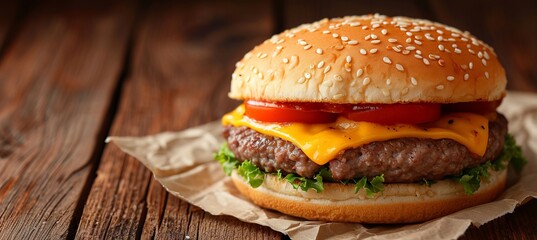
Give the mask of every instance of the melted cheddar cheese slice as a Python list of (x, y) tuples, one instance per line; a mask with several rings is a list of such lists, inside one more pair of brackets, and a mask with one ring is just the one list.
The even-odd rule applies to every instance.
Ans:
[(486, 151), (488, 140), (488, 119), (481, 115), (470, 113), (454, 113), (443, 115), (438, 121), (419, 125), (400, 124), (392, 125), (384, 125), (367, 122), (359, 122), (340, 117), (333, 123), (314, 124), (292, 123), (266, 123), (253, 120), (244, 115), (245, 110), (242, 104), (233, 111), (225, 115), (222, 119), (223, 125), (245, 126), (264, 134), (280, 138), (291, 142), (300, 148), (311, 160), (320, 165), (324, 165), (332, 159), (341, 151), (377, 141), (384, 141), (392, 139), (412, 137), (417, 138), (440, 139), (451, 139), (465, 146), (472, 152), (482, 157)]

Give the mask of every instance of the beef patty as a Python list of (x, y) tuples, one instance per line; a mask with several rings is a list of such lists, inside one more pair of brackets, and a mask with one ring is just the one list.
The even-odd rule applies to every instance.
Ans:
[[(337, 157), (326, 164), (330, 171), (335, 181), (348, 180), (365, 176), (370, 178), (384, 173), (385, 182), (415, 182), (423, 179), (438, 180), (446, 176), (460, 173), (463, 169), (473, 167), (492, 159), (500, 154), (503, 148), (505, 135), (507, 131), (507, 119), (499, 113), (497, 119), (489, 122), (489, 135), (486, 153), (482, 157), (472, 153), (463, 145), (453, 140), (447, 139), (438, 139), (402, 138), (370, 143), (359, 147), (345, 150), (339, 153)], [(296, 146), (291, 142), (275, 137), (262, 134), (246, 127), (225, 126), (223, 134), (226, 139), (231, 150), (240, 161), (249, 160), (261, 169), (267, 172), (275, 172), (280, 169), (283, 173), (292, 173), (311, 178), (322, 166), (313, 162)]]

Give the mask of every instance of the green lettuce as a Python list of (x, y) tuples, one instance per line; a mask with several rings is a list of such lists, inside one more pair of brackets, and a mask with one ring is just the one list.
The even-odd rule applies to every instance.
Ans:
[(521, 148), (517, 145), (513, 136), (508, 133), (505, 137), (504, 147), (500, 155), (492, 162), (488, 161), (474, 168), (466, 169), (460, 174), (453, 177), (457, 182), (463, 185), (466, 194), (471, 195), (477, 191), (480, 187), (481, 180), (488, 180), (489, 176), (489, 169), (496, 171), (505, 169), (510, 162), (516, 172), (520, 172), (525, 164), (527, 163), (527, 159), (522, 154)]
[(247, 183), (254, 188), (256, 188), (260, 186), (263, 182), (264, 178), (264, 174), (257, 166), (253, 164), (249, 161), (245, 161), (237, 168), (237, 173), (244, 178)]
[[(299, 188), (304, 191), (308, 191), (309, 189), (313, 189), (317, 192), (319, 193), (323, 191), (324, 191), (323, 179), (329, 180), (333, 179), (328, 169), (327, 168), (323, 168), (311, 179), (299, 176), (295, 174), (288, 174), (283, 178), (286, 180), (292, 185), (294, 189), (298, 189)], [(279, 176), (281, 179), (281, 173)]]
[(364, 189), (366, 193), (367, 196), (370, 197), (374, 196), (375, 193), (382, 192), (384, 188), (383, 184), (384, 182), (384, 178), (383, 174), (379, 176), (376, 176), (370, 180), (366, 177), (365, 176), (356, 182), (355, 187), (355, 193), (357, 193), (360, 189)]

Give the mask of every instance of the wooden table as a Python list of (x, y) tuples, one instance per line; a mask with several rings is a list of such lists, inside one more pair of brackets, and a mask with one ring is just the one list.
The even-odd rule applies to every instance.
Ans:
[[(167, 193), (143, 165), (114, 146), (103, 144), (106, 135), (139, 136), (166, 131), (176, 131), (218, 119), (239, 103), (226, 98), (234, 64), (249, 49), (281, 30), (325, 17), (379, 12), (390, 15), (403, 15), (432, 19), (470, 31), (495, 48), (507, 72), (510, 89), (537, 93), (537, 18), (535, 1), (514, 1), (508, 4), (503, 1), (359, 1), (265, 0), (261, 1), (196, 1), (191, 3), (148, 1), (109, 1), (101, 4), (88, 1), (69, 3), (30, 1), (0, 4), (0, 239), (84, 238), (232, 239), (279, 239), (287, 237), (268, 228), (241, 222), (229, 216), (213, 216)], [(513, 212), (478, 228), (472, 227), (463, 238), (468, 239), (537, 239), (537, 201), (533, 200)]]

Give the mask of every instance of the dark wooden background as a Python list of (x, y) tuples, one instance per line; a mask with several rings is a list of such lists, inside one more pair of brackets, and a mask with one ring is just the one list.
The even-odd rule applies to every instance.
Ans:
[[(506, 69), (509, 80), (508, 89), (537, 93), (537, 5), (535, 0), (515, 1), (447, 1), (355, 0), (333, 1), (311, 0), (263, 0), (257, 1), (235, 0), (231, 1), (101, 1), (25, 1), (0, 3), (0, 239), (21, 239), (96, 238), (121, 239), (126, 238), (189, 239), (281, 239), (286, 237), (265, 227), (244, 223), (227, 216), (213, 216), (168, 194), (139, 162), (123, 153), (118, 148), (103, 144), (107, 135), (130, 135), (139, 136), (166, 131), (175, 131), (215, 120), (238, 104), (226, 97), (234, 64), (247, 51), (273, 34), (294, 26), (327, 17), (376, 13), (426, 18), (448, 24), (471, 32), (494, 47)], [(463, 239), (537, 239), (537, 201), (533, 200), (510, 213), (479, 228), (471, 227)]]

